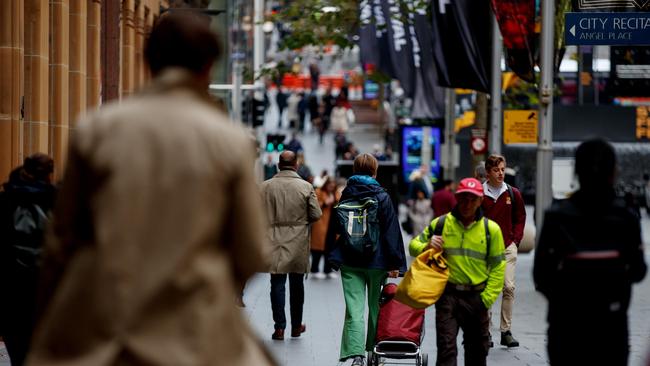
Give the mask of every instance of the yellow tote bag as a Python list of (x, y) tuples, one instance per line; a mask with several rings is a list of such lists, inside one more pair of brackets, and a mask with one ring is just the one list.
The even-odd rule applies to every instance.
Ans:
[(405, 274), (403, 279), (398, 286), (395, 297), (398, 301), (415, 308), (425, 308), (435, 303), (440, 297), (444, 291), (449, 275), (449, 270), (446, 262), (442, 255), (442, 251), (430, 249), (419, 254), (411, 265), (409, 269)]

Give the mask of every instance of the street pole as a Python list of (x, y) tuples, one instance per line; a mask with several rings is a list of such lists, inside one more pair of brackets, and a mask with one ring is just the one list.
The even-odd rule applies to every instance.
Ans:
[(541, 72), (540, 91), (539, 124), (539, 132), (537, 156), (536, 201), (536, 227), (539, 233), (543, 222), (544, 211), (550, 206), (552, 200), (552, 163), (553, 155), (552, 144), (553, 116), (554, 62), (554, 24), (555, 0), (542, 0), (541, 60), (540, 65)]
[(427, 172), (427, 179), (430, 179), (429, 174), (431, 170), (431, 159), (432, 155), (431, 144), (430, 137), (431, 139), (431, 127), (425, 126), (422, 129), (422, 137), (421, 160), (421, 166), (425, 166), (425, 172)]
[(241, 0), (235, 0), (233, 11), (233, 30), (231, 39), (233, 52), (231, 57), (233, 62), (232, 67), (232, 82), (233, 86), (231, 100), (232, 105), (231, 106), (232, 110), (231, 115), (232, 120), (238, 123), (242, 123), (242, 101), (241, 88), (243, 75), (242, 74), (243, 69), (242, 60), (244, 56), (241, 44), (242, 33), (241, 14), (241, 9), (242, 5)]
[(456, 101), (455, 90), (452, 88), (446, 88), (446, 110), (445, 133), (445, 140), (446, 154), (447, 158), (444, 166), (445, 172), (445, 178), (454, 181), (455, 177), (454, 151), (455, 143), (454, 123), (455, 121), (455, 107)]
[(261, 89), (263, 85), (262, 81), (258, 77), (264, 62), (264, 45), (265, 37), (262, 25), (264, 18), (264, 0), (255, 0), (254, 5), (254, 56), (253, 65), (255, 81), (253, 83)]
[(490, 120), (489, 147), (489, 151), (494, 154), (501, 154), (501, 146), (502, 106), (502, 78), (501, 61), (503, 50), (503, 45), (497, 20), (495, 14), (492, 17), (492, 66), (491, 83), (492, 81), (490, 104)]

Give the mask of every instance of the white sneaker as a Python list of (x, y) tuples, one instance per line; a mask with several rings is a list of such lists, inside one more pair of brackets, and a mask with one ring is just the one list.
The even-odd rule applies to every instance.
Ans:
[(318, 273), (314, 273), (312, 274), (315, 279), (325, 279), (326, 277), (327, 276), (323, 273), (319, 272)]
[(334, 272), (331, 272), (327, 274), (327, 278), (332, 279), (338, 279), (339, 277), (339, 275)]

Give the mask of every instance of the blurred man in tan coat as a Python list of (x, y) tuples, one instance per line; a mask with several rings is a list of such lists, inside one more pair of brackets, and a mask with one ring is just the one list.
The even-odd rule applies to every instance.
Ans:
[(244, 131), (234, 125), (212, 105), (207, 92), (211, 68), (221, 51), (217, 37), (203, 18), (188, 14), (171, 14), (162, 18), (152, 31), (145, 52), (154, 79), (151, 87), (131, 98), (106, 106), (80, 123), (73, 137), (62, 190), (54, 216), (53, 235), (46, 248), (42, 299), (43, 305), (27, 365), (167, 365), (171, 366), (224, 365), (232, 366), (269, 365), (274, 364), (253, 336), (233, 301), (236, 289), (255, 272), (264, 269), (263, 227), (259, 196), (253, 175), (253, 150)]
[(280, 155), (278, 164), (280, 172), (271, 179), (262, 183), (261, 191), (270, 226), (268, 233), (268, 239), (273, 247), (269, 271), (271, 275), (271, 301), (275, 331), (272, 335), (273, 340), (283, 340), (286, 325), (285, 304), (285, 291), (287, 276), (289, 279), (290, 293), (291, 337), (298, 337), (306, 330), (306, 326), (302, 323), (302, 318), (304, 298), (304, 276), (309, 271), (310, 241), (310, 227), (311, 223), (320, 219), (322, 212), (314, 190), (311, 184), (305, 181), (297, 174), (298, 160), (295, 153), (287, 150)]

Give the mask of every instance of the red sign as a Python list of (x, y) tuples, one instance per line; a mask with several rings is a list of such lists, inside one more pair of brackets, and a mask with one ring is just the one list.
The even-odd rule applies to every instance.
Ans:
[(483, 154), (487, 152), (487, 131), (483, 129), (471, 129), (471, 149), (473, 154), (475, 155), (479, 154)]

